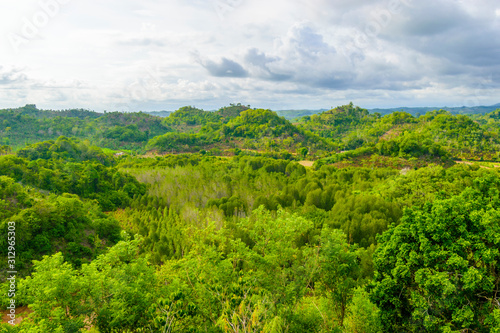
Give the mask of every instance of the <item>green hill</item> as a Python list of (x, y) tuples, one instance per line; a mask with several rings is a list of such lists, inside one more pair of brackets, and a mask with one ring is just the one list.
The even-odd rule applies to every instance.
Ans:
[(62, 135), (91, 141), (93, 144), (112, 149), (121, 149), (140, 150), (145, 144), (149, 138), (166, 132), (170, 129), (162, 124), (161, 118), (142, 113), (126, 113), (114, 112), (102, 114), (86, 110), (65, 110), (61, 111), (39, 110), (33, 105), (29, 105), (24, 108), (0, 110), (0, 143), (11, 145), (15, 150), (29, 143), (47, 140), (54, 140)]
[[(284, 118), (279, 116), (271, 110), (253, 109), (238, 106), (222, 109), (215, 113), (194, 109), (181, 109), (165, 120), (168, 125), (177, 125), (178, 132), (168, 133), (151, 139), (145, 149), (160, 152), (196, 152), (200, 150), (210, 150), (216, 153), (231, 149), (264, 151), (289, 150), (294, 152), (299, 148), (305, 146), (321, 149), (332, 150), (331, 145), (325, 140), (312, 133), (301, 130)], [(225, 118), (220, 114), (226, 114)]]
[(144, 113), (107, 112), (103, 114), (79, 109), (58, 111), (37, 109), (35, 105), (28, 105), (21, 108), (0, 110), (0, 144), (4, 153), (11, 149), (16, 150), (27, 144), (47, 140), (56, 140), (59, 136), (74, 137), (97, 146), (118, 151), (122, 150), (139, 152), (177, 153), (206, 151), (214, 155), (233, 155), (240, 152), (267, 153), (285, 151), (294, 154), (301, 148), (307, 149), (311, 159), (327, 158), (331, 161), (345, 160), (347, 156), (369, 158), (373, 155), (402, 158), (441, 158), (497, 160), (500, 146), (499, 135), (499, 111), (494, 111), (484, 115), (455, 115), (445, 110), (434, 110), (418, 117), (409, 113), (397, 111), (384, 115), (374, 114), (351, 103), (314, 115), (301, 117), (296, 124), (270, 110), (255, 109), (239, 104), (232, 104), (217, 111), (206, 111), (189, 106), (183, 107), (166, 117), (159, 117)]

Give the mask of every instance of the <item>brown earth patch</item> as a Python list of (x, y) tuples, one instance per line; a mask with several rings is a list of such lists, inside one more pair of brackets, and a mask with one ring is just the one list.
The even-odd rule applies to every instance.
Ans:
[[(16, 312), (15, 323), (16, 325), (20, 323), (26, 316), (33, 312), (33, 311), (26, 306), (22, 306), (24, 307), (20, 307), (16, 308)], [(2, 315), (2, 323), (8, 323), (11, 319), (8, 315), (10, 312), (10, 310), (3, 310), (5, 311), (1, 311)]]
[(299, 164), (304, 166), (307, 167), (312, 167), (314, 163), (313, 161), (309, 161), (303, 160), (305, 161), (300, 161), (298, 162)]

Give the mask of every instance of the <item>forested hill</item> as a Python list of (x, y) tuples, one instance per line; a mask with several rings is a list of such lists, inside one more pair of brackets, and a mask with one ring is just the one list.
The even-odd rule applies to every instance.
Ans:
[[(475, 114), (485, 114), (494, 111), (500, 107), (500, 103), (496, 103), (498, 104), (487, 106), (472, 106), (450, 107), (441, 107), (454, 114), (470, 115)], [(393, 112), (400, 111), (409, 113), (415, 116), (422, 115), (430, 111), (436, 110), (442, 108), (430, 107), (400, 107), (398, 108), (380, 108), (370, 109), (369, 112), (374, 113), (389, 114)]]
[(379, 114), (370, 114), (365, 110), (355, 107), (351, 104), (308, 117), (304, 117), (297, 127), (311, 131), (325, 138), (329, 138), (337, 148), (337, 153), (332, 154), (325, 162), (337, 161), (359, 157), (368, 157), (373, 160), (399, 157), (406, 160), (426, 158), (432, 158), (444, 161), (449, 158), (456, 159), (489, 160), (499, 160), (498, 151), (500, 147), (499, 134), (500, 124), (497, 118), (498, 111), (483, 115), (466, 116), (462, 115), (453, 115), (449, 112), (444, 110), (437, 110), (429, 112), (417, 118), (405, 112), (396, 112), (383, 116)]
[[(377, 108), (367, 109), (371, 113), (379, 113), (384, 115), (399, 111), (400, 112), (406, 112), (418, 117), (418, 116), (434, 110), (445, 109), (455, 115), (461, 114), (465, 115), (480, 114), (485, 114), (494, 111), (500, 107), (500, 103), (488, 106), (472, 106), (450, 107), (408, 107), (384, 108)], [(287, 119), (291, 120), (305, 116), (309, 116), (327, 111), (326, 109), (315, 110), (311, 109), (305, 109), (303, 110), (277, 110), (276, 112), (281, 116), (283, 116)]]
[(61, 136), (73, 137), (90, 140), (94, 144), (105, 148), (137, 150), (142, 148), (147, 142), (149, 138), (168, 132), (168, 127), (162, 124), (162, 118), (153, 116), (143, 113), (122, 113), (118, 112), (100, 113), (81, 109), (57, 111), (38, 110), (33, 104), (21, 108), (0, 110), (0, 142), (16, 149), (20, 148), (27, 144), (47, 140), (53, 140)]
[(17, 108), (0, 110), (2, 113), (6, 113), (12, 116), (27, 116), (35, 118), (44, 118), (67, 117), (73, 117), (82, 119), (89, 118), (93, 119), (101, 117), (102, 113), (97, 112), (84, 109), (78, 109), (56, 110), (41, 110), (37, 108), (35, 104), (27, 104), (26, 106)]
[(233, 104), (213, 112), (188, 106), (171, 113), (166, 117), (153, 116), (146, 113), (131, 113), (109, 112), (103, 114), (81, 109), (59, 111), (39, 110), (33, 105), (15, 109), (0, 110), (0, 143), (4, 145), (3, 150), (16, 150), (27, 144), (47, 140), (55, 140), (60, 136), (73, 137), (88, 141), (93, 145), (118, 151), (143, 154), (149, 152), (160, 154), (169, 153), (203, 152), (212, 155), (235, 155), (241, 152), (258, 154), (263, 153), (302, 155), (307, 154), (309, 159), (318, 160), (322, 163), (336, 163), (344, 161), (376, 160), (382, 163), (395, 163), (395, 157), (406, 163), (412, 158), (443, 163), (450, 159), (497, 160), (500, 146), (498, 111), (473, 115), (455, 115), (445, 110), (433, 110), (417, 117), (405, 112), (396, 111), (386, 115), (372, 113), (351, 103), (317, 114), (300, 118), (293, 123), (270, 110), (255, 109), (239, 104)]

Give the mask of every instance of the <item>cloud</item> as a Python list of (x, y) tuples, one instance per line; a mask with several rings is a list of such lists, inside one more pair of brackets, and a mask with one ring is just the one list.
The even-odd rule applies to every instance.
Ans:
[(291, 53), (310, 60), (313, 61), (322, 55), (332, 55), (336, 53), (335, 47), (324, 42), (323, 36), (307, 23), (300, 23), (292, 26), (289, 30), (285, 38), (281, 39), (280, 44), (281, 51)]
[[(464, 66), (471, 66), (486, 67), (496, 65), (500, 54), (500, 39), (498, 22), (495, 18), (494, 9), (487, 1), (480, 1), (484, 7), (480, 10), (469, 7), (467, 3), (458, 1), (437, 1), (424, 0), (414, 4), (410, 7), (405, 7), (400, 16), (393, 18), (389, 28), (380, 34), (381, 38), (401, 47), (433, 57), (443, 58)], [(478, 3), (477, 8), (481, 7)]]
[(292, 76), (291, 74), (283, 73), (276, 73), (271, 70), (269, 66), (281, 60), (280, 58), (276, 57), (269, 57), (255, 48), (251, 48), (253, 49), (248, 50), (244, 57), (245, 62), (251, 69), (252, 74), (257, 77), (273, 81), (282, 81), (290, 79)]
[(162, 47), (166, 45), (165, 41), (161, 39), (149, 37), (140, 37), (138, 38), (132, 38), (121, 40), (118, 43), (125, 46), (141, 46), (139, 47), (157, 46)]
[(215, 77), (223, 77), (242, 78), (248, 76), (248, 72), (238, 63), (232, 60), (222, 57), (220, 62), (215, 62), (207, 59), (203, 60), (199, 60), (200, 64), (209, 72), (209, 74)]
[[(255, 48), (249, 49), (243, 57), (243, 62), (251, 77), (269, 81), (286, 81), (306, 87), (333, 90), (345, 90), (357, 87), (367, 89), (399, 89), (403, 86), (384, 82), (384, 76), (374, 74), (378, 72), (393, 72), (396, 76), (393, 80), (403, 76), (395, 71), (395, 65), (376, 55), (355, 67), (345, 54), (337, 52), (337, 46), (326, 42), (326, 38), (309, 23), (299, 23), (292, 26), (284, 37), (276, 41), (273, 47), (266, 52)], [(341, 45), (343, 37), (338, 35), (334, 41)]]
[(19, 69), (12, 68), (10, 69), (5, 69), (4, 67), (0, 66), (0, 85), (9, 85), (16, 84), (27, 81), (27, 76)]
[[(343, 15), (331, 14), (337, 17), (338, 24), (332, 24), (327, 28), (305, 22), (293, 24), (284, 36), (277, 39), (271, 48), (251, 48), (239, 58), (252, 79), (295, 83), (305, 87), (312, 87), (329, 90), (383, 90), (394, 91), (425, 90), (429, 87), (469, 87), (477, 90), (477, 82), (487, 82), (492, 87), (498, 86), (500, 49), (500, 36), (498, 27), (488, 10), (475, 11), (455, 1), (432, 1), (412, 2), (404, 0), (398, 6), (388, 8), (386, 2), (377, 1), (367, 6), (341, 1), (325, 4), (324, 12), (328, 12), (328, 7), (344, 11)], [(315, 8), (324, 1), (311, 1)], [(366, 22), (348, 24), (344, 22)]]

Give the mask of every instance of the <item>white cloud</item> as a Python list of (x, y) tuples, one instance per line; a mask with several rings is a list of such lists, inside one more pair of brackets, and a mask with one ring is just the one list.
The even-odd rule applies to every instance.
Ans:
[(84, 107), (98, 110), (120, 108), (131, 110), (148, 109), (171, 109), (195, 103), (200, 107), (215, 108), (233, 102), (276, 108), (327, 107), (352, 100), (362, 106), (447, 104), (458, 105), (467, 99), (484, 104), (497, 102), (500, 77), (500, 25), (496, 0), (479, 0), (475, 3), (451, 0), (430, 1), (394, 0), (389, 1), (315, 0), (274, 1), (262, 0), (177, 0), (169, 1), (149, 0), (69, 1), (45, 24), (15, 52), (9, 40), (10, 33), (21, 34), (26, 17), (30, 21), (40, 9), (39, 1), (0, 2), (0, 65), (0, 107), (11, 107), (31, 103), (48, 108)]

